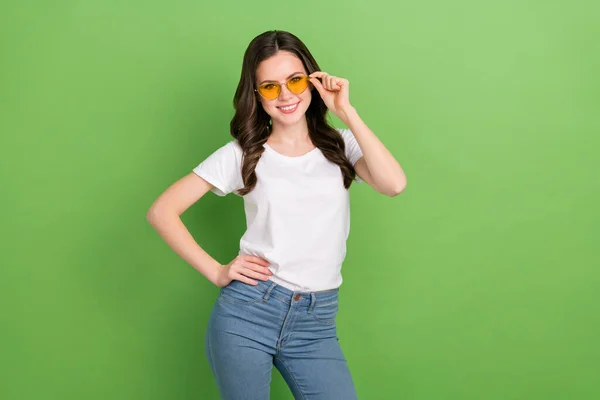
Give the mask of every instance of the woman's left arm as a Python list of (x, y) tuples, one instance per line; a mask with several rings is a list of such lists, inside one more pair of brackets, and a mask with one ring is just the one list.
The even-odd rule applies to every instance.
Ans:
[(327, 107), (348, 127), (355, 137), (364, 155), (355, 163), (354, 167), (360, 178), (380, 193), (390, 196), (396, 196), (406, 188), (407, 180), (403, 170), (398, 162), (385, 146), (361, 119), (356, 110), (349, 102), (349, 80), (331, 75), (322, 71), (316, 71), (309, 75), (310, 81), (316, 88)]
[(390, 196), (395, 196), (401, 193), (405, 188), (407, 183), (407, 179), (402, 168), (399, 163), (386, 147), (364, 122), (360, 117), (354, 107), (350, 107), (346, 109), (339, 110), (339, 118), (348, 127), (355, 137), (358, 144), (364, 155), (355, 163), (354, 167), (359, 177), (380, 193)]

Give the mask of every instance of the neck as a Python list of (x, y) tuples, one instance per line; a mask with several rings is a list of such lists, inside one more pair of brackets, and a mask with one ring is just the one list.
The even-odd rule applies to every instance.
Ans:
[(273, 127), (270, 134), (271, 139), (273, 139), (278, 142), (291, 143), (297, 143), (302, 141), (309, 140), (308, 128), (306, 119), (305, 117), (293, 125), (283, 125), (276, 122), (278, 121), (273, 121)]

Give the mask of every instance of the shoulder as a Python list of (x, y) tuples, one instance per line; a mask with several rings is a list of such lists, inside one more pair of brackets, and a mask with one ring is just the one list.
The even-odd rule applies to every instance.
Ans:
[(227, 151), (229, 151), (233, 153), (241, 153), (242, 149), (237, 139), (234, 139), (229, 141), (222, 146), (222, 148), (227, 149)]
[(354, 136), (350, 129), (346, 128), (335, 128), (342, 137), (343, 138), (345, 142), (350, 142), (354, 140), (355, 140)]
[(348, 147), (354, 148), (358, 146), (356, 139), (354, 135), (350, 129), (346, 128), (335, 128), (341, 136)]
[(227, 143), (234, 151), (238, 153), (242, 153), (243, 151), (239, 142), (237, 139), (233, 139)]
[(229, 141), (223, 145), (218, 149), (217, 149), (215, 153), (218, 153), (221, 157), (229, 159), (233, 161), (234, 160), (239, 162), (242, 159), (243, 151), (237, 139)]
[(344, 132), (348, 130), (345, 128), (339, 128), (335, 127), (334, 129), (343, 137), (347, 136), (346, 135), (346, 132)]

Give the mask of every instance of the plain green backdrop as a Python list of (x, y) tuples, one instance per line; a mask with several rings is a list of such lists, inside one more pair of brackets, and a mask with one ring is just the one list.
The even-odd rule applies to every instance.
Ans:
[[(600, 117), (600, 5), (593, 1), (369, 1), (242, 2), (164, 1), (12, 1), (0, 5), (0, 142), (2, 237), (0, 244), (0, 399), (218, 399), (217, 391), (203, 349), (205, 326), (218, 289), (170, 250), (144, 218), (155, 197), (230, 139), (228, 128), (244, 50), (253, 37), (269, 29), (289, 30), (302, 38), (325, 72), (349, 79), (351, 100), (361, 116), (399, 161), (409, 178), (406, 190), (395, 198), (384, 197), (365, 184), (351, 186), (352, 224), (340, 295), (338, 333), (361, 399), (460, 400), (600, 399), (599, 147)], [(235, 257), (245, 226), (242, 198), (208, 194), (182, 216), (198, 243), (223, 264)], [(277, 370), (273, 370), (272, 399), (293, 398)]]

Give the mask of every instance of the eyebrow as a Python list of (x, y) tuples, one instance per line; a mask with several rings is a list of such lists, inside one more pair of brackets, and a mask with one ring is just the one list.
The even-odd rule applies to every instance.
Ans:
[[(288, 76), (286, 79), (289, 79), (295, 75), (299, 74), (303, 74), (303, 72), (301, 71), (297, 72), (295, 72)], [(258, 84), (261, 85), (266, 82), (276, 82), (278, 81), (270, 80), (266, 80), (262, 81), (262, 82)]]

